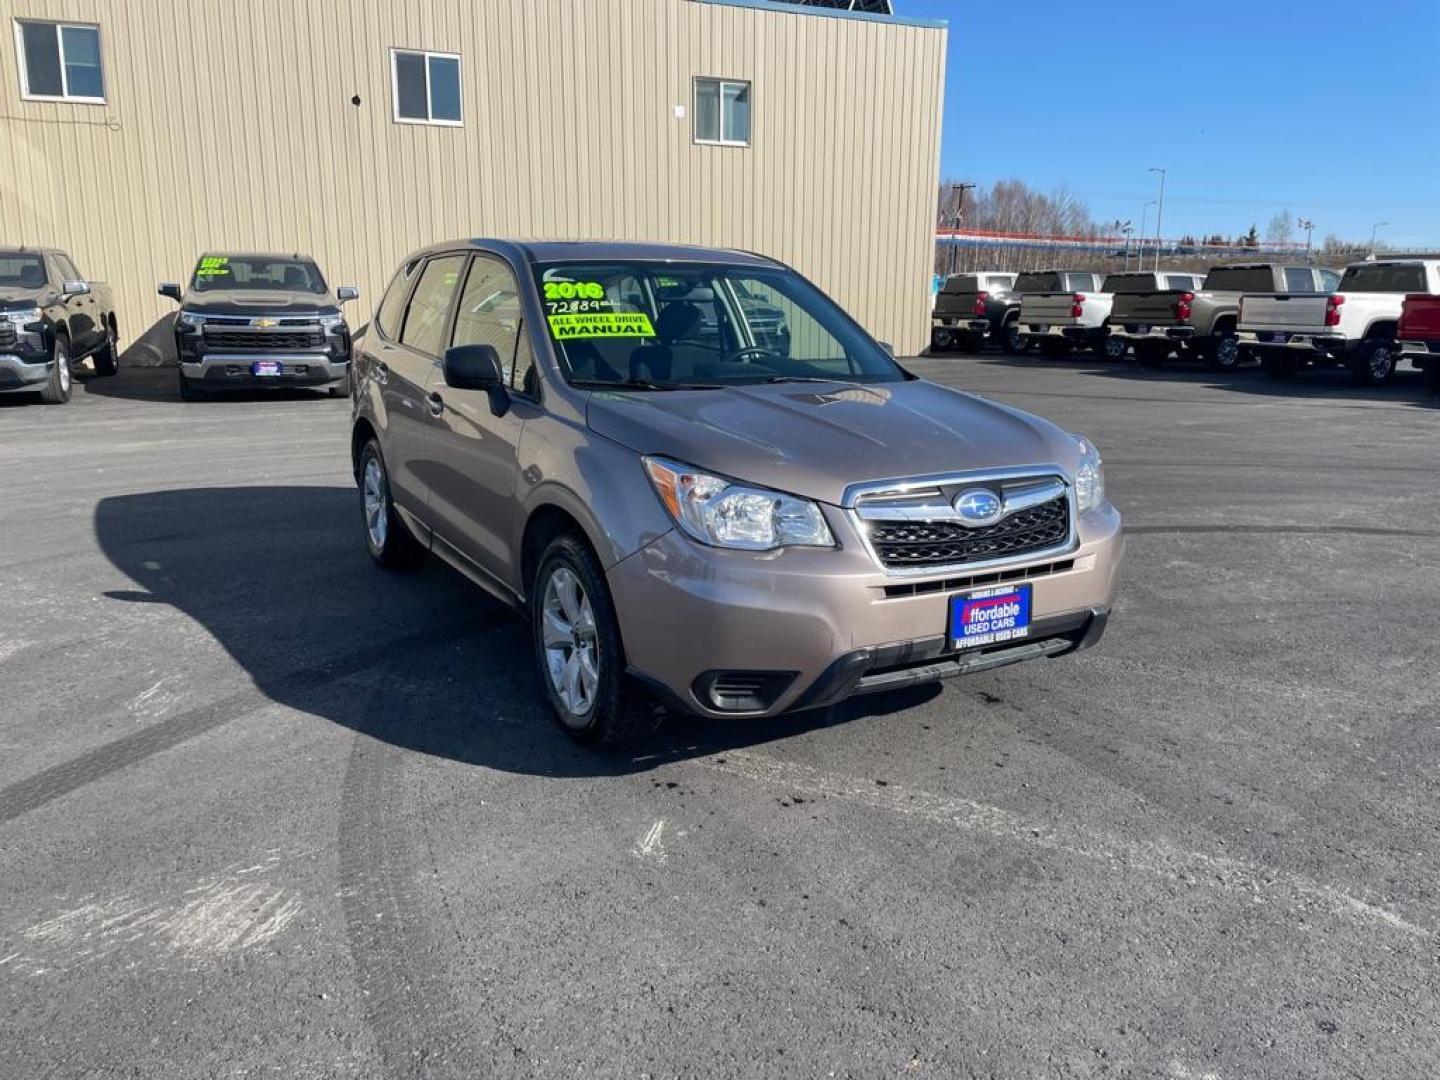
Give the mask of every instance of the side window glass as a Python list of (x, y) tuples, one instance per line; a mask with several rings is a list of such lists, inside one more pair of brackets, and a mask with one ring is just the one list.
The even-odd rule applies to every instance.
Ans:
[(438, 356), (441, 349), (445, 321), (466, 257), (459, 255), (437, 257), (426, 263), (409, 305), (400, 339), (405, 346), (432, 356)]
[(397, 271), (376, 312), (375, 319), (378, 328), (383, 335), (392, 339), (397, 337), (403, 316), (405, 304), (413, 275), (418, 265), (418, 261), (412, 261)]
[(496, 348), (507, 385), (518, 388), (524, 373), (517, 375), (517, 343), (521, 337), (522, 314), (516, 278), (508, 266), (500, 260), (485, 256), (476, 256), (472, 261), (461, 298), (451, 345), (485, 344)]
[(1285, 272), (1286, 288), (1288, 292), (1309, 292), (1313, 289), (1311, 270), (1299, 268), (1287, 268)]

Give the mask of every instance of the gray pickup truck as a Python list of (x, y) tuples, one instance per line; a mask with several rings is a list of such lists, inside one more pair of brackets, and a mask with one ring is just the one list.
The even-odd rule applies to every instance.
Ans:
[(1112, 336), (1130, 343), (1143, 366), (1158, 367), (1174, 352), (1186, 357), (1199, 355), (1212, 370), (1231, 370), (1248, 357), (1237, 336), (1237, 321), (1241, 297), (1285, 293), (1331, 292), (1339, 278), (1334, 271), (1317, 267), (1259, 263), (1212, 267), (1199, 289), (1167, 283), (1165, 288), (1141, 287), (1115, 292), (1110, 319)]
[(358, 288), (343, 286), (331, 293), (314, 259), (302, 254), (259, 254), (214, 252), (200, 256), (187, 291), (175, 283), (161, 283), (157, 292), (182, 304), (174, 328), (181, 398), (192, 401), (218, 390), (310, 387), (327, 389), (331, 396), (348, 396), (350, 383), (351, 335), (340, 306), (358, 297)]
[[(978, 352), (987, 341), (999, 341), (1003, 346), (1008, 335), (1013, 335), (1021, 301), (1013, 291), (1017, 274), (1002, 272), (975, 272), (950, 275), (937, 296), (932, 319), (932, 351), (939, 352), (955, 348), (970, 352)], [(1022, 351), (1016, 336), (1016, 351)]]
[(0, 248), (0, 393), (38, 392), (43, 402), (58, 405), (71, 399), (74, 363), (89, 358), (98, 376), (114, 375), (118, 369), (117, 323), (112, 295), (105, 283), (86, 280), (66, 253), (56, 248)]

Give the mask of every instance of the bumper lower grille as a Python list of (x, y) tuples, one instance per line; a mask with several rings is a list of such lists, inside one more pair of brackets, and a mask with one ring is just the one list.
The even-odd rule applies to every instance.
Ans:
[(325, 345), (325, 334), (319, 331), (255, 332), (244, 330), (228, 330), (205, 333), (205, 343), (210, 349), (268, 352), (315, 348)]
[(14, 324), (8, 321), (0, 321), (0, 348), (9, 348), (15, 346), (17, 339), (17, 335)]
[(1016, 512), (992, 525), (972, 529), (956, 523), (872, 520), (868, 524), (871, 543), (882, 565), (894, 569), (948, 566), (1022, 556), (1054, 548), (1066, 542), (1070, 532), (1068, 498), (1061, 496), (1040, 505)]

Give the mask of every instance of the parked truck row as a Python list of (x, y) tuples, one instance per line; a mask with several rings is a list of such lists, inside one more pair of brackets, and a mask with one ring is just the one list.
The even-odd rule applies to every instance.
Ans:
[(1172, 357), (1202, 359), (1212, 370), (1225, 371), (1256, 357), (1271, 378), (1289, 378), (1306, 367), (1343, 366), (1363, 385), (1388, 383), (1401, 362), (1410, 362), (1423, 373), (1429, 387), (1440, 390), (1440, 259), (1408, 258), (1357, 262), (1341, 272), (1313, 266), (1259, 263), (1216, 266), (1203, 275), (1177, 269), (1101, 274), (1061, 269), (1020, 274), (978, 273), (951, 275), (938, 294), (932, 321), (932, 352), (960, 348), (976, 352), (992, 341), (1012, 356), (1037, 348), (1045, 357), (1056, 358), (1083, 348), (1119, 360), (1132, 351), (1141, 365), (1156, 368)]

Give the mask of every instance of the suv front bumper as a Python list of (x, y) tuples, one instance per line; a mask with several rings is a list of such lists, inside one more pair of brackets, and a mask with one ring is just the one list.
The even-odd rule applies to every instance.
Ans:
[[(1078, 545), (1072, 551), (975, 573), (971, 585), (940, 588), (939, 581), (955, 582), (964, 569), (931, 577), (885, 574), (850, 530), (835, 530), (842, 546), (836, 549), (791, 549), (764, 555), (703, 547), (675, 530), (610, 568), (607, 575), (620, 622), (629, 669), (673, 707), (709, 717), (766, 716), (834, 703), (842, 698), (1077, 650), (1096, 643), (1102, 633), (1116, 594), (1124, 541), (1120, 515), (1110, 504), (1081, 517)], [(996, 583), (1001, 576), (1032, 585), (1032, 629), (1025, 639), (974, 651), (951, 652), (947, 638), (951, 595)], [(723, 676), (732, 695), (748, 679), (757, 692), (749, 707), (718, 708), (708, 691)]]

